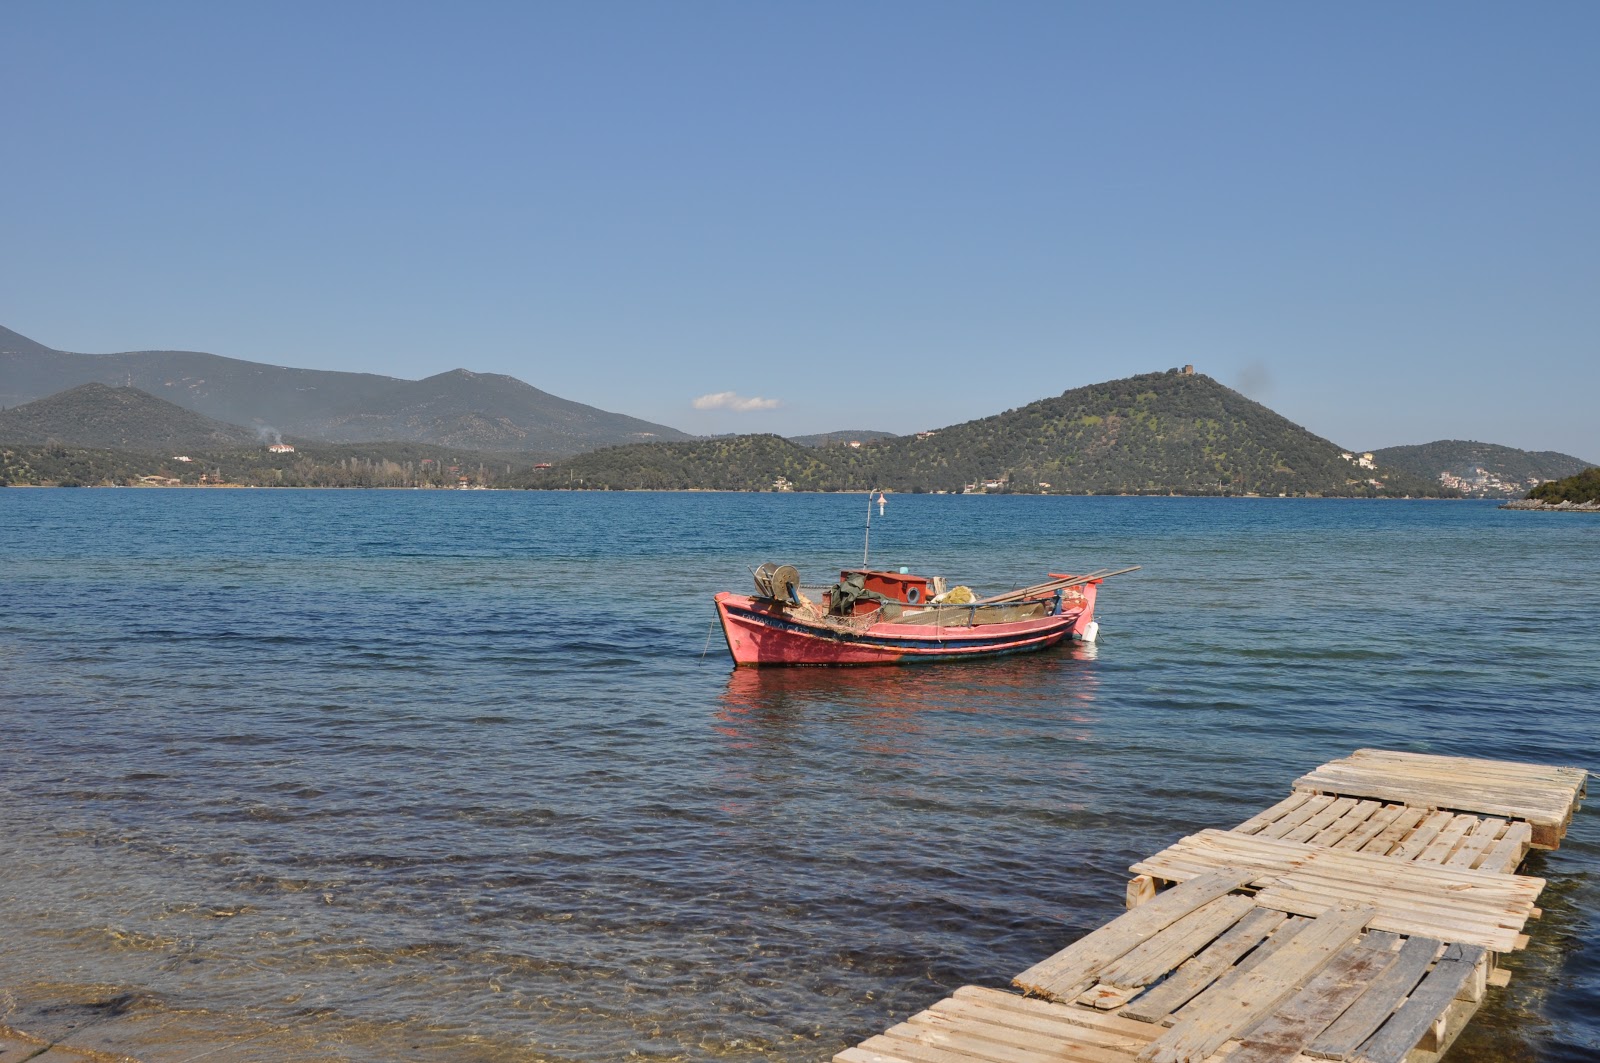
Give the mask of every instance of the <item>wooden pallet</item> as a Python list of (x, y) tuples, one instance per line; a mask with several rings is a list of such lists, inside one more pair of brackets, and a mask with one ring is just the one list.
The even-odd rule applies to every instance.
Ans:
[(1523, 821), (1532, 828), (1532, 846), (1543, 849), (1557, 848), (1586, 790), (1587, 775), (1582, 769), (1366, 749), (1359, 750), (1347, 758), (1333, 761), (1294, 781), (1294, 790), (1394, 802), (1419, 808), (1451, 810)]
[(1545, 881), (1513, 873), (1532, 846), (1558, 844), (1587, 783), (1580, 770), (1363, 750), (1303, 777), (1292, 795), (1231, 831), (1204, 830), (1133, 866), (1128, 912), (1014, 978), (1027, 997), (971, 986), (834, 1058), (847, 1063), (1198, 1063), (1204, 1059), (1232, 1063), (1431, 1063), (1447, 1050), (1491, 985), (1506, 984), (1494, 957), (1527, 944), (1522, 932)]
[(1313, 917), (1340, 906), (1365, 906), (1374, 910), (1371, 927), (1403, 934), (1421, 934), (1504, 952), (1518, 948), (1522, 928), (1535, 911), (1535, 902), (1545, 883), (1544, 879), (1393, 859), (1373, 854), (1317, 847), (1311, 844), (1208, 829), (1185, 839), (1132, 867), (1132, 871), (1164, 881), (1181, 882), (1221, 867), (1248, 869), (1257, 904), (1290, 913)]

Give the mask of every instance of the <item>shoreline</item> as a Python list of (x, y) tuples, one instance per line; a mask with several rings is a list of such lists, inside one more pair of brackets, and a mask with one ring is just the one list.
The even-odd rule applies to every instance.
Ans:
[[(880, 489), (802, 490), (775, 491), (720, 488), (602, 488), (477, 486), (465, 489), (453, 486), (263, 485), (234, 483), (182, 484), (106, 484), (13, 483), (0, 484), (0, 488), (98, 490), (134, 489), (139, 490), (384, 491), (470, 492), (605, 494), (723, 494), (746, 495), (841, 496), (875, 493)], [(1502, 502), (1502, 509), (1541, 508), (1513, 505), (1508, 500), (1485, 497), (1454, 497), (1399, 495), (1338, 495), (1316, 494), (1293, 495), (1126, 492), (922, 492), (885, 489), (885, 493), (899, 496), (954, 497), (1101, 498), (1202, 499), (1293, 501), (1345, 501)], [(1584, 504), (1592, 510), (1600, 511), (1600, 504)], [(1560, 507), (1577, 508), (1568, 502)]]
[(1505, 510), (1552, 512), (1565, 512), (1600, 513), (1600, 501), (1579, 503), (1564, 500), (1555, 504), (1538, 499), (1528, 499), (1524, 498), (1505, 502), (1497, 508)]

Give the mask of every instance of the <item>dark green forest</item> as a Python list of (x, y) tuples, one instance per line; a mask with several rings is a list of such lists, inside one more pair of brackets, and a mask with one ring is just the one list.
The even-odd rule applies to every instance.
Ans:
[(1573, 476), (1540, 484), (1528, 492), (1527, 498), (1553, 504), (1565, 501), (1576, 504), (1600, 502), (1600, 467), (1591, 467)]

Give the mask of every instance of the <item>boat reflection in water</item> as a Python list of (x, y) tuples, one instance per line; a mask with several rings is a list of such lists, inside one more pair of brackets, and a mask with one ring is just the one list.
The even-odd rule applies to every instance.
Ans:
[(882, 669), (867, 673), (826, 669), (732, 669), (722, 694), (715, 725), (733, 750), (804, 745), (818, 741), (854, 743), (866, 755), (947, 754), (936, 746), (959, 733), (958, 747), (988, 738), (1048, 733), (1052, 739), (1086, 739), (1099, 718), (1094, 706), (1099, 681), (1094, 663), (1099, 651), (1095, 644), (1072, 644), (1056, 653), (950, 665), (940, 669)]

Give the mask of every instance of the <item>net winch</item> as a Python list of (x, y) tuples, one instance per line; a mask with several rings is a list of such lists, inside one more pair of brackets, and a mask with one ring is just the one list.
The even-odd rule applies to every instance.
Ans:
[(797, 569), (791, 565), (778, 565), (767, 561), (754, 571), (755, 586), (759, 597), (770, 599), (785, 605), (800, 605), (799, 589), (800, 581)]

